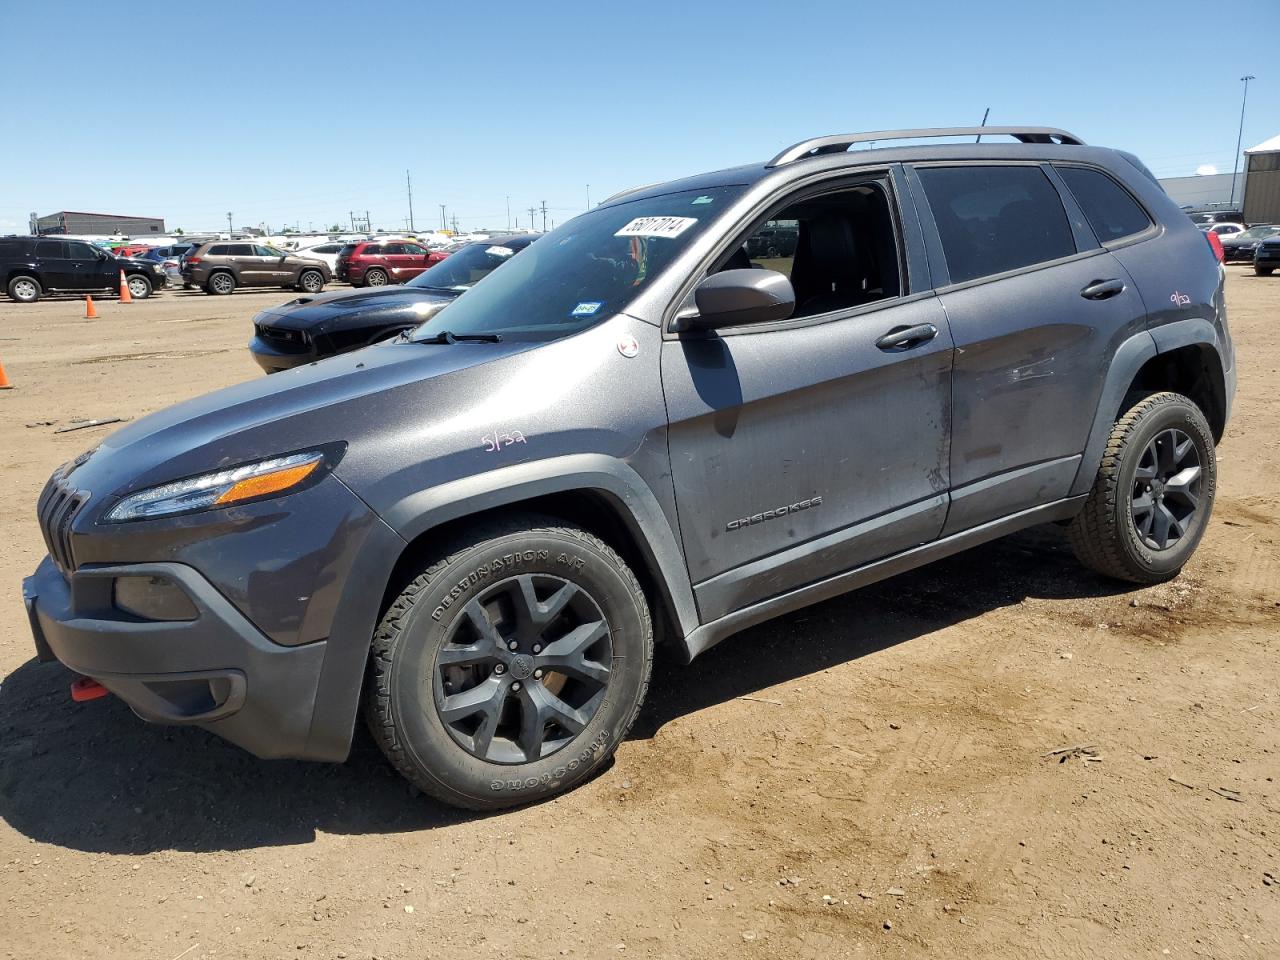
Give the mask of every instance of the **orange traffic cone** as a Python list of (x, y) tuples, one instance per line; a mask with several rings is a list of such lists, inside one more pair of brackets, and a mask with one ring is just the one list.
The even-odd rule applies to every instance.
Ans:
[(0, 390), (9, 389), (13, 389), (13, 385), (10, 383), (6, 374), (2, 363), (0, 363)]
[(121, 269), (119, 284), (119, 302), (123, 304), (132, 303), (132, 297), (129, 291), (124, 271)]
[(86, 310), (85, 319), (93, 319), (98, 317), (97, 311), (92, 299), (91, 295), (86, 295)]

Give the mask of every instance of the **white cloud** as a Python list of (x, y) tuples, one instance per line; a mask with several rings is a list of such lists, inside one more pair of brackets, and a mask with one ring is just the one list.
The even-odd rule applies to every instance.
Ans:
[(1195, 174), (1198, 176), (1208, 176), (1217, 175), (1219, 172), (1217, 167), (1212, 164), (1204, 164), (1196, 167)]

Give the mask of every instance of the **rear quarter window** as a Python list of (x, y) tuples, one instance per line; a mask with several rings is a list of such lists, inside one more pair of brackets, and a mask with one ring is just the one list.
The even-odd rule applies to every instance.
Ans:
[(918, 168), (918, 172), (935, 219), (952, 283), (957, 283), (1067, 257), (1076, 253), (1074, 238), (1059, 193), (1042, 170), (1034, 166), (973, 166)]
[(1081, 167), (1064, 166), (1056, 168), (1083, 211), (1099, 242), (1108, 243), (1143, 232), (1151, 225), (1151, 220), (1143, 209), (1129, 193), (1109, 176), (1099, 171)]
[(229, 245), (214, 245), (209, 248), (206, 253), (207, 256), (224, 256), (229, 255), (231, 249)]

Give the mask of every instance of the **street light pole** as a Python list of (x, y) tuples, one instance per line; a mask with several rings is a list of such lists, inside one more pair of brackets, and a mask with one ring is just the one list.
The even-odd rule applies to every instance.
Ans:
[(233, 232), (233, 228), (232, 223), (233, 215), (231, 211), (227, 213), (229, 239)]
[(591, 209), (590, 196), (590, 185), (589, 182), (586, 186), (586, 208), (588, 211)]
[(1251, 74), (1240, 78), (1244, 85), (1237, 142), (1233, 164), (1233, 172), (1231, 194), (1231, 205), (1234, 209), (1237, 177), (1244, 120), (1248, 86), (1249, 81), (1257, 78)]

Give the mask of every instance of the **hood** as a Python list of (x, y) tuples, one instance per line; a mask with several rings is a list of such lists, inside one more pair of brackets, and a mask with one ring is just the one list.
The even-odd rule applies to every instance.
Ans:
[(288, 329), (306, 330), (314, 334), (361, 327), (381, 327), (391, 323), (409, 322), (416, 324), (428, 319), (453, 300), (459, 294), (402, 286), (389, 286), (380, 288), (348, 290), (302, 296), (262, 312), (255, 319), (255, 323)]
[(256, 378), (150, 414), (109, 435), (89, 459), (71, 473), (70, 482), (78, 489), (91, 492), (99, 508), (128, 492), (226, 466), (349, 439), (348, 434), (374, 423), (389, 409), (430, 411), (443, 405), (447, 380), (472, 368), (537, 346), (526, 342), (433, 344), (385, 343), (266, 377)]

